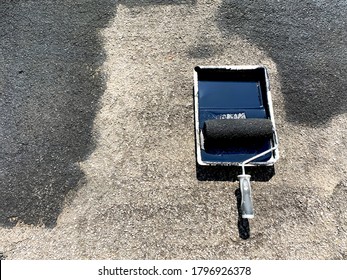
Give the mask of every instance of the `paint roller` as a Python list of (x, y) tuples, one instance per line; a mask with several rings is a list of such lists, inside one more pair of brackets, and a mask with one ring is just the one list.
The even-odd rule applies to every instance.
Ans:
[[(210, 119), (205, 121), (202, 129), (203, 141), (203, 145), (206, 152), (211, 152), (218, 151), (219, 153), (230, 148), (237, 147), (249, 147), (250, 145), (259, 143), (272, 139), (274, 131), (272, 121), (269, 119), (257, 119)], [(242, 175), (238, 175), (239, 184), (242, 198), (241, 202), (242, 218), (254, 218), (252, 199), (251, 198), (251, 192), (250, 175), (245, 174), (245, 165), (255, 159), (265, 155), (277, 148), (277, 145), (240, 163), (242, 168)]]
[(204, 122), (203, 130), (204, 140), (204, 147), (207, 152), (212, 150), (217, 149), (221, 150), (236, 146), (243, 146), (254, 143), (253, 142), (272, 138), (273, 132), (272, 123), (270, 119), (209, 119)]

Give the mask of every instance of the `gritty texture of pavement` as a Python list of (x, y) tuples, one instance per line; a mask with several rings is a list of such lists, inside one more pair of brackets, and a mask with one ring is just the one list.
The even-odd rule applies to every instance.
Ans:
[[(347, 2), (335, 0), (276, 1), (192, 0), (120, 0), (12, 1), (0, 0), (0, 259), (347, 259)], [(232, 169), (202, 169), (196, 166), (195, 154), (193, 104), (193, 68), (197, 65), (244, 65), (265, 65), (269, 71), (275, 117), (280, 143), (280, 159), (272, 170), (252, 170), (255, 218), (248, 223), (239, 220), (237, 183)]]

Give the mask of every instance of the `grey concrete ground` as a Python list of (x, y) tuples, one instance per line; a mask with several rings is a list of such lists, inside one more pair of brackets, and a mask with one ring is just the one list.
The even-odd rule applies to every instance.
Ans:
[[(204, 0), (190, 1), (139, 0), (17, 1), (0, 0), (0, 9), (0, 258), (12, 259), (347, 259), (347, 51), (347, 2), (341, 0), (269, 1)], [(192, 102), (192, 68), (197, 65), (225, 65), (231, 64), (263, 64), (268, 67), (280, 144), (280, 159), (275, 167), (275, 173), (268, 182), (258, 181), (252, 185), (256, 218), (250, 221), (250, 238), (246, 239), (248, 231), (238, 223), (237, 200), (235, 194), (237, 183), (222, 170), (214, 171), (196, 169), (195, 160), (193, 107)]]

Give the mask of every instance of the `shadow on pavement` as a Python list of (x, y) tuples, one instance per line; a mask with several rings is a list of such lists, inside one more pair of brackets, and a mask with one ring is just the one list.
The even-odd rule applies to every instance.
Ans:
[(310, 126), (322, 125), (336, 115), (347, 113), (347, 54), (346, 50), (347, 42), (347, 23), (346, 19), (347, 9), (347, 1), (301, 1), (297, 2), (289, 1), (251, 1), (223, 0), (217, 15), (217, 23), (221, 31), (225, 36), (230, 37), (237, 35), (256, 45), (270, 56), (276, 64), (281, 80), (281, 86), (285, 101), (286, 116), (289, 122), (299, 123)]
[[(227, 181), (234, 182), (238, 181), (237, 176), (241, 174), (241, 167), (237, 166), (201, 166), (196, 163), (196, 173), (198, 181)], [(257, 167), (246, 167), (246, 174), (251, 175), (251, 181), (257, 181), (266, 182), (270, 180), (275, 174), (275, 170), (274, 166), (259, 166)], [(235, 192), (235, 195), (238, 212), (238, 219), (237, 224), (239, 232), (239, 237), (243, 239), (248, 239), (250, 236), (250, 228), (248, 219), (242, 218), (241, 205), (241, 192), (238, 187)]]
[[(242, 173), (241, 166), (201, 166), (196, 163), (196, 176), (199, 181), (229, 181), (234, 182), (238, 180), (236, 177)], [(251, 180), (254, 181), (266, 182), (270, 180), (275, 174), (275, 170), (274, 166), (258, 166), (256, 167), (246, 167), (246, 173), (251, 175)]]
[(238, 225), (239, 236), (240, 238), (245, 240), (249, 238), (250, 236), (250, 228), (248, 219), (242, 217), (241, 202), (242, 199), (240, 187), (235, 191), (235, 195), (237, 203), (238, 217), (238, 221), (237, 225)]
[(182, 4), (189, 5), (195, 5), (197, 0), (119, 0), (118, 3), (121, 4), (125, 5), (128, 7), (140, 6), (159, 5), (178, 5)]

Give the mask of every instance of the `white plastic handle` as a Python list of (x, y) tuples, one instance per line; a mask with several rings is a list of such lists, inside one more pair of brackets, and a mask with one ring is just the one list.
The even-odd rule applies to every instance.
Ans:
[(250, 179), (250, 175), (243, 174), (238, 176), (240, 189), (241, 191), (241, 210), (242, 218), (254, 218), (254, 213), (252, 199), (252, 195)]

